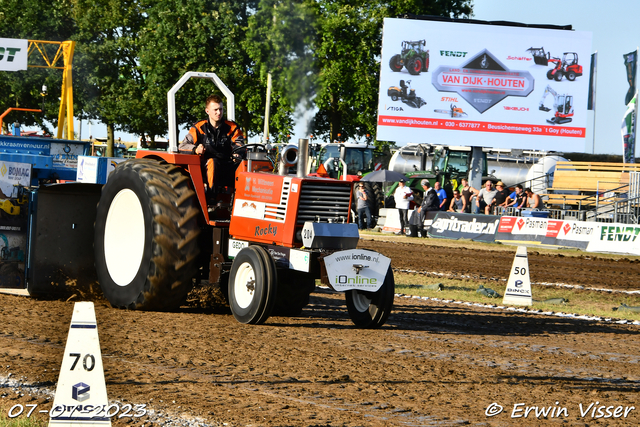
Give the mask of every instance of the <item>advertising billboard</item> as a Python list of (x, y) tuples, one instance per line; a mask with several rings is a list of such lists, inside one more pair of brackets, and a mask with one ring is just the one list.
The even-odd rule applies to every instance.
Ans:
[(589, 91), (589, 69), (591, 53), (591, 33), (565, 30), (406, 19), (385, 18), (384, 22), (378, 112), (377, 139), (399, 143), (424, 143), (565, 151), (584, 151), (587, 119), (587, 103)]
[(27, 69), (28, 55), (28, 40), (3, 38), (0, 38), (0, 71), (18, 71)]

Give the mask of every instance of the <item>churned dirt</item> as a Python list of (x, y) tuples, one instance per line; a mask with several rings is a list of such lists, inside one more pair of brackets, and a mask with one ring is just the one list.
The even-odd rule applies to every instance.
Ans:
[[(568, 425), (575, 426), (640, 425), (640, 350), (637, 345), (640, 326), (612, 322), (579, 320), (449, 302), (403, 298), (396, 298), (395, 310), (382, 330), (355, 330), (348, 317), (343, 295), (319, 289), (299, 318), (272, 317), (262, 326), (239, 325), (225, 307), (203, 303), (198, 293), (176, 313), (135, 312), (112, 309), (101, 297), (94, 297), (108, 396), (121, 403), (144, 404), (190, 426), (198, 420), (209, 425), (258, 426), (436, 426), (463, 425), (510, 426)], [(0, 378), (15, 378), (54, 391), (75, 299), (68, 300), (38, 300), (0, 294)], [(428, 240), (384, 242), (364, 236), (360, 244), (391, 257), (395, 269), (445, 273), (449, 278), (506, 279), (512, 262), (515, 248), (458, 243), (439, 246)], [(632, 290), (636, 288), (640, 264), (634, 259), (589, 255), (566, 256), (529, 250), (531, 280)], [(0, 388), (0, 407), (6, 413), (13, 404), (37, 404), (39, 409), (51, 409), (51, 400), (5, 387)], [(170, 424), (152, 417), (112, 419), (114, 425)]]

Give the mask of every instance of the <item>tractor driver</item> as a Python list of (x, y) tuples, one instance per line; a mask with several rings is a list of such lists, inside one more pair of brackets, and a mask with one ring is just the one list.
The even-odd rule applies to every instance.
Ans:
[[(234, 185), (235, 173), (238, 164), (233, 161), (232, 156), (233, 149), (244, 146), (244, 135), (238, 124), (224, 118), (224, 110), (221, 96), (216, 95), (207, 96), (205, 111), (208, 117), (194, 124), (191, 128), (179, 147), (179, 151), (200, 155), (203, 167), (203, 173), (206, 177), (207, 191), (207, 196), (209, 200), (213, 199), (220, 188)], [(234, 153), (233, 157), (237, 159), (241, 157), (241, 153)]]

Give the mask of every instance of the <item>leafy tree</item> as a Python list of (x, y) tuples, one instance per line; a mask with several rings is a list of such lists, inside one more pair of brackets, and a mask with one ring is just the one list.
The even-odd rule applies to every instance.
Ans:
[[(139, 61), (140, 69), (145, 78), (145, 100), (159, 117), (166, 109), (166, 93), (186, 71), (214, 72), (235, 95), (235, 119), (249, 135), (256, 135), (262, 131), (265, 99), (266, 75), (260, 75), (258, 66), (249, 56), (244, 46), (250, 15), (257, 7), (257, 1), (240, 1), (214, 2), (207, 0), (174, 1), (162, 0), (145, 9), (148, 17), (139, 37)], [(208, 94), (217, 92), (211, 82), (191, 79), (176, 95), (177, 118), (179, 124), (189, 125), (204, 117), (204, 100)], [(276, 127), (281, 136), (293, 126), (290, 117), (291, 108), (279, 92), (273, 94), (274, 104), (280, 106), (272, 117), (278, 125)]]
[[(302, 110), (312, 108), (312, 101), (317, 79), (317, 70), (312, 48), (317, 33), (316, 22), (319, 11), (319, 2), (312, 0), (305, 0), (294, 2), (285, 2), (278, 0), (261, 0), (258, 9), (249, 19), (249, 26), (244, 47), (253, 61), (253, 67), (261, 82), (266, 85), (268, 73), (273, 75), (273, 91), (276, 95), (270, 109), (271, 119), (270, 129), (276, 140), (280, 140), (293, 129), (293, 114), (296, 107)], [(262, 100), (263, 110), (265, 101)]]
[[(365, 139), (371, 143), (376, 130), (376, 125), (382, 29), (383, 19), (405, 13), (458, 17), (471, 15), (471, 0), (402, 0), (373, 2), (362, 0), (306, 0), (284, 4), (276, 0), (261, 0), (258, 10), (250, 24), (249, 52), (261, 69), (261, 76), (269, 70), (277, 75), (274, 80), (291, 105), (295, 106), (302, 102), (312, 100), (317, 110), (312, 128), (314, 135), (330, 140)], [(276, 25), (269, 25), (268, 20), (276, 15)]]
[(108, 134), (107, 155), (112, 155), (113, 136), (114, 128), (138, 134), (154, 130), (155, 121), (146, 120), (146, 111), (140, 104), (143, 92), (143, 79), (138, 69), (137, 56), (137, 42), (138, 34), (145, 20), (144, 7), (138, 0), (124, 2), (113, 0), (72, 0), (74, 4), (74, 17), (78, 27), (75, 37), (78, 42), (77, 50), (80, 61), (74, 68), (77, 76), (82, 76), (88, 101), (83, 117), (99, 120), (106, 124)]

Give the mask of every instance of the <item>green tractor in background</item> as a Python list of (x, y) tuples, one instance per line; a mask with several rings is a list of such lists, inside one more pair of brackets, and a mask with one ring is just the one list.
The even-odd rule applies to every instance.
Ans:
[(401, 53), (393, 56), (390, 60), (389, 65), (392, 71), (396, 72), (400, 72), (404, 66), (411, 75), (418, 75), (422, 72), (428, 72), (429, 66), (429, 50), (425, 49), (426, 44), (426, 40), (420, 40), (418, 41), (403, 41)]

